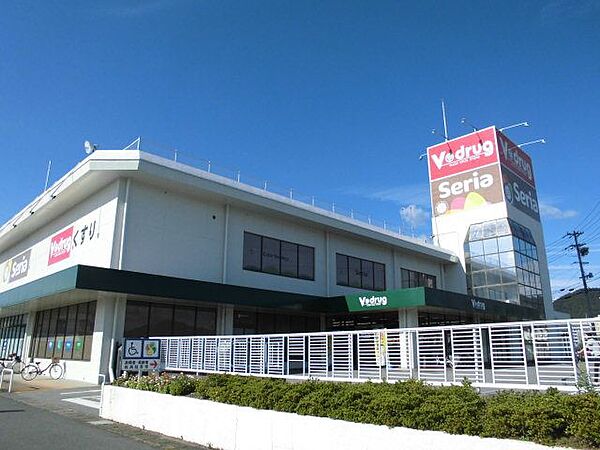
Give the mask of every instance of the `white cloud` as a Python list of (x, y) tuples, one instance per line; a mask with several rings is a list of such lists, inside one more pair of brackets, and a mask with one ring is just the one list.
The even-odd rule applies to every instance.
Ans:
[(409, 224), (412, 228), (416, 228), (425, 223), (429, 220), (430, 215), (428, 211), (414, 204), (411, 204), (407, 206), (400, 209), (400, 214), (403, 222)]
[(565, 219), (574, 217), (578, 214), (577, 211), (570, 209), (561, 209), (555, 206), (545, 202), (541, 201), (539, 203), (540, 210), (540, 214), (544, 217), (550, 219)]
[(401, 205), (429, 205), (429, 189), (426, 183), (419, 183), (394, 187), (385, 189), (353, 188), (341, 190), (345, 194), (358, 196), (374, 200), (392, 202)]

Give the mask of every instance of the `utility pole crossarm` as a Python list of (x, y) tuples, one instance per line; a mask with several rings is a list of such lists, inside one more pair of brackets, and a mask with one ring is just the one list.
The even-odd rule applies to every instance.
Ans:
[(573, 232), (566, 233), (565, 237), (570, 237), (574, 239), (574, 244), (570, 245), (565, 249), (574, 249), (576, 250), (580, 271), (586, 302), (587, 316), (588, 318), (592, 317), (592, 313), (591, 304), (589, 296), (589, 291), (587, 283), (587, 277), (584, 272), (584, 263), (582, 260), (581, 248), (586, 244), (578, 242), (578, 238), (584, 233), (582, 231), (578, 231), (574, 230)]

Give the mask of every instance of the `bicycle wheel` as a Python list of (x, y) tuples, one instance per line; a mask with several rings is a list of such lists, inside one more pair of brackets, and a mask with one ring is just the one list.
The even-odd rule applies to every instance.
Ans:
[(53, 363), (49, 369), (49, 374), (52, 379), (56, 380), (62, 377), (63, 373), (63, 369), (61, 365), (56, 363)]
[(26, 381), (30, 381), (36, 378), (39, 373), (39, 368), (34, 364), (27, 364), (21, 371), (21, 377)]

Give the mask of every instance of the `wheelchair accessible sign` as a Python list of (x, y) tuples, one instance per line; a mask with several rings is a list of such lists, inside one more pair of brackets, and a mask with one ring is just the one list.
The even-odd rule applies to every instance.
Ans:
[(148, 371), (159, 370), (160, 366), (160, 341), (157, 339), (126, 339), (124, 343), (121, 364), (122, 370), (133, 371), (139, 371), (143, 372)]

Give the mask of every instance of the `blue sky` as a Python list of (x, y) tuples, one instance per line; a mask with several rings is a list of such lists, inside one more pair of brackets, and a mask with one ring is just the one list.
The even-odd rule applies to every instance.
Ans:
[(0, 219), (6, 220), (43, 189), (47, 160), (53, 161), (52, 179), (56, 179), (84, 156), (82, 142), (88, 138), (103, 148), (121, 148), (141, 134), (145, 149), (167, 155), (177, 148), (182, 161), (210, 160), (213, 164), (280, 187), (307, 194), (394, 224), (417, 236), (430, 234), (427, 166), (417, 156), (441, 138), (431, 135), (431, 128), (442, 128), (439, 99), (446, 98), (451, 137), (469, 131), (459, 121), (464, 116), (479, 127), (529, 121), (533, 127), (513, 130), (509, 135), (516, 143), (544, 137), (549, 143), (527, 148), (533, 159), (551, 264), (554, 289), (578, 284), (574, 258), (559, 250), (569, 243), (559, 237), (581, 225), (590, 241), (589, 271), (599, 272), (592, 285), (600, 284), (600, 206), (592, 211), (600, 196), (597, 180), (585, 171), (599, 168), (598, 125), (600, 98), (600, 2), (593, 0), (572, 1), (438, 2), (299, 0), (218, 1), (198, 0), (94, 1), (5, 4), (0, 20), (0, 139), (4, 188), (0, 191)]

